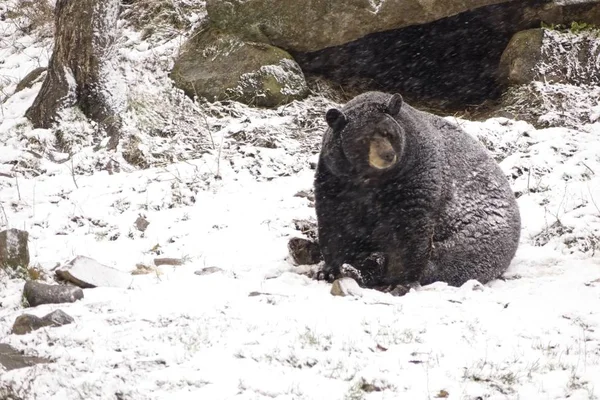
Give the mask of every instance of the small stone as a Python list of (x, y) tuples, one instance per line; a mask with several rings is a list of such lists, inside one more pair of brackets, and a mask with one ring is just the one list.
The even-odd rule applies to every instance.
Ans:
[(139, 216), (136, 220), (134, 224), (137, 229), (142, 232), (144, 232), (150, 224), (148, 220), (142, 216)]
[(194, 273), (197, 275), (209, 275), (218, 272), (222, 272), (223, 270), (217, 267), (207, 267), (200, 270), (195, 271)]
[(78, 256), (65, 265), (55, 270), (56, 275), (60, 278), (72, 283), (82, 288), (107, 287), (111, 287), (128, 288), (132, 281), (132, 277), (127, 273), (105, 265), (101, 264), (95, 260), (84, 256)]
[(65, 325), (73, 323), (74, 319), (69, 315), (63, 311), (59, 309), (52, 312), (43, 317), (42, 320), (46, 326), (51, 326), (56, 327)]
[(38, 329), (42, 328), (44, 326), (44, 321), (40, 318), (34, 315), (28, 314), (24, 314), (16, 318), (12, 328), (12, 333), (18, 335), (23, 335), (31, 332)]
[(30, 257), (28, 247), (28, 232), (16, 229), (10, 229), (0, 232), (0, 268), (10, 268), (15, 269), (19, 267), (26, 268), (29, 266)]
[(320, 262), (322, 258), (319, 245), (315, 242), (307, 239), (301, 238), (291, 238), (288, 243), (288, 248), (291, 256), (296, 264), (301, 265), (309, 265), (316, 264)]
[(302, 190), (298, 192), (293, 196), (296, 197), (305, 198), (309, 200), (310, 201), (314, 201), (315, 197), (314, 196), (314, 192), (311, 190)]
[(13, 347), (7, 344), (0, 343), (0, 367), (2, 367), (8, 371), (16, 369), (29, 367), (37, 364), (48, 363), (52, 362), (51, 360), (39, 357), (31, 356), (27, 356)]
[(335, 296), (345, 296), (362, 297), (362, 290), (354, 279), (347, 277), (342, 277), (344, 278), (337, 279), (332, 283), (331, 294)]
[(75, 322), (73, 318), (61, 310), (56, 310), (41, 318), (30, 314), (24, 314), (16, 318), (12, 329), (12, 333), (18, 335), (23, 335), (44, 327), (57, 327)]
[(44, 304), (67, 303), (72, 303), (85, 297), (81, 288), (68, 285), (51, 285), (34, 281), (26, 281), (24, 288), (24, 295), (31, 307), (33, 307)]
[(163, 265), (167, 265), (176, 266), (183, 265), (184, 261), (182, 259), (176, 258), (155, 258), (153, 263), (157, 266)]
[(140, 263), (136, 265), (136, 269), (132, 271), (131, 270), (131, 275), (144, 275), (153, 273), (158, 274), (159, 274), (159, 270), (154, 266), (145, 265), (145, 264)]

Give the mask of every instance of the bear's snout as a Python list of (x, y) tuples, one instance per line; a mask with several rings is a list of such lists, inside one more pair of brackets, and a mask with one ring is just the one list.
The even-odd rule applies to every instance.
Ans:
[(394, 165), (397, 161), (397, 157), (396, 152), (393, 147), (389, 140), (380, 136), (376, 136), (370, 141), (369, 156), (369, 163), (371, 167), (378, 169), (385, 169), (389, 168)]

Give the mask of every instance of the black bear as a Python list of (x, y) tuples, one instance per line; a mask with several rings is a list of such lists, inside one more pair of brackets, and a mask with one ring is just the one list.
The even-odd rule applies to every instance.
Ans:
[(403, 102), (402, 95), (368, 92), (351, 99), (342, 109), (329, 109), (326, 114), (328, 128), (324, 135), (314, 183), (319, 245), (324, 259), (323, 275), (330, 280), (340, 275), (340, 267), (348, 263), (358, 271), (361, 284), (367, 288), (388, 285), (425, 284), (441, 281), (458, 287), (471, 278), (485, 283), (500, 276), (508, 267), (518, 247), (521, 223), (518, 205), (507, 179), (498, 165), (483, 146), (459, 127), (440, 117), (418, 110)]

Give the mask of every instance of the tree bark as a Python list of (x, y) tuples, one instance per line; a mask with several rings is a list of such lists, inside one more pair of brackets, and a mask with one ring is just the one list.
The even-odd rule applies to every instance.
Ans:
[(50, 60), (47, 75), (41, 89), (31, 107), (27, 110), (25, 115), (36, 128), (49, 128), (58, 121), (60, 110), (77, 105), (87, 117), (99, 124), (100, 129), (110, 137), (107, 147), (112, 150), (118, 145), (122, 124), (120, 114), (124, 104), (124, 97), (115, 83), (115, 73), (111, 63), (116, 35), (116, 29), (119, 11), (120, 0), (57, 0), (55, 11), (55, 39), (54, 50)]

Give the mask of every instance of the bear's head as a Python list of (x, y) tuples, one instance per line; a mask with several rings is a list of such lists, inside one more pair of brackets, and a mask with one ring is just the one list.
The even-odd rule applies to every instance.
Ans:
[(405, 135), (402, 127), (395, 118), (399, 113), (403, 103), (402, 95), (396, 94), (390, 95), (368, 93), (357, 97), (346, 105), (342, 110), (335, 108), (329, 109), (326, 114), (326, 120), (329, 128), (324, 138), (323, 149), (325, 161), (330, 169), (337, 175), (354, 177), (360, 180), (374, 178), (391, 173), (395, 170), (401, 160), (405, 144)]

